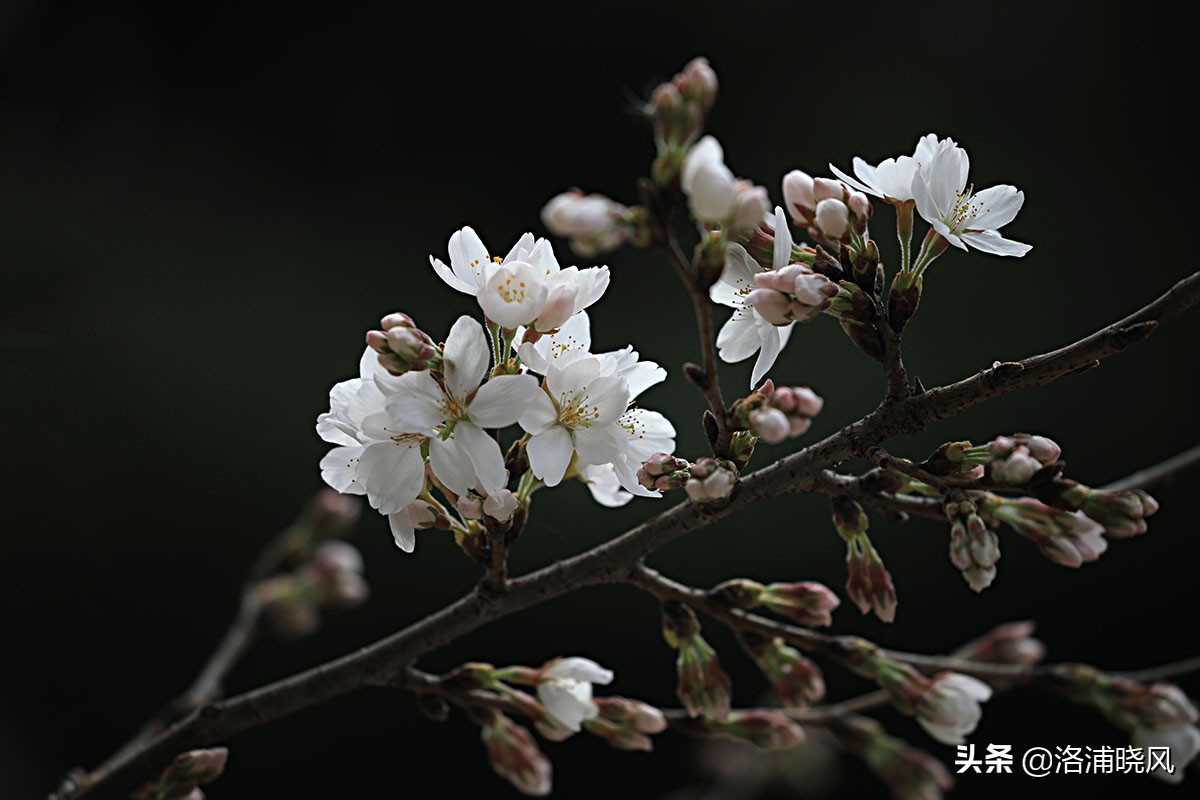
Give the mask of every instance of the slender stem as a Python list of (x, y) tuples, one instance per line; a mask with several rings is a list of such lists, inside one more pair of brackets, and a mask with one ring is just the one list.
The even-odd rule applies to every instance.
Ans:
[(1200, 462), (1200, 445), (1195, 445), (1187, 450), (1158, 464), (1138, 471), (1120, 480), (1099, 488), (1103, 491), (1119, 491), (1140, 488), (1148, 488), (1159, 483), (1181, 471)]
[(909, 272), (911, 259), (911, 244), (913, 228), (915, 201), (910, 200), (894, 204), (897, 217), (897, 233), (900, 246), (900, 273)]
[[(1048, 384), (1062, 377), (1089, 368), (1145, 338), (1161, 323), (1200, 303), (1200, 273), (1195, 273), (1129, 316), (1065, 347), (1017, 362), (1003, 362), (963, 380), (880, 406), (872, 413), (823, 440), (744, 477), (728, 503), (718, 507), (682, 503), (655, 516), (623, 534), (578, 555), (511, 581), (507, 594), (490, 600), (474, 592), (400, 631), (342, 657), (240, 695), (206, 705), (131, 752), (105, 762), (63, 798), (119, 798), (157, 772), (179, 752), (212, 744), (368, 685), (392, 685), (414, 660), (446, 645), (488, 623), (586, 586), (627, 581), (642, 558), (670, 543), (725, 516), (778, 494), (810, 491), (831, 482), (827, 470), (892, 437), (921, 431), (933, 422), (957, 414), (988, 399), (1019, 389)], [(980, 665), (967, 661), (885, 651), (918, 667), (943, 668), (994, 678), (1025, 677), (1018, 669), (1003, 674), (995, 664), (984, 671)], [(784, 635), (797, 642), (838, 639), (765, 620), (755, 623), (764, 635)], [(737, 618), (745, 612), (726, 612)]]
[(916, 261), (913, 267), (910, 282), (915, 282), (923, 273), (927, 267), (943, 253), (945, 252), (949, 245), (948, 240), (943, 237), (931, 228), (924, 240)]
[(673, 231), (668, 227), (663, 250), (689, 293), (698, 328), (703, 364), (704, 374), (698, 382), (695, 376), (691, 376), (706, 399), (717, 424), (717, 439), (712, 448), (715, 455), (728, 457), (732, 434), (720, 384), (718, 364), (713, 327), (712, 303), (702, 287), (697, 282), (690, 269)]

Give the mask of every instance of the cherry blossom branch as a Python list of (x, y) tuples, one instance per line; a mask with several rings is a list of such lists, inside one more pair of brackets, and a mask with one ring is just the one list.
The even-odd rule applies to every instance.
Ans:
[[(1069, 374), (1088, 369), (1149, 335), (1158, 325), (1200, 302), (1200, 273), (1194, 273), (1133, 314), (1065, 347), (1020, 361), (999, 363), (964, 380), (901, 399), (886, 399), (874, 412), (823, 440), (746, 476), (728, 502), (720, 507), (682, 503), (655, 516), (619, 536), (571, 558), (511, 581), (508, 593), (496, 598), (478, 590), (392, 635), (348, 655), (237, 696), (202, 707), (151, 740), (85, 776), (76, 790), (62, 796), (73, 798), (118, 798), (144, 781), (180, 752), (205, 746), (367, 685), (388, 685), (421, 655), (434, 651), (489, 622), (586, 586), (630, 580), (641, 559), (663, 546), (736, 511), (781, 493), (807, 491), (834, 482), (826, 470), (895, 435), (918, 432), (933, 422), (954, 415), (985, 400), (1019, 389), (1047, 384)], [(886, 651), (889, 656), (920, 667), (955, 670), (987, 678), (1027, 678), (1025, 671), (967, 661)], [(847, 644), (843, 637), (830, 637), (764, 620), (752, 620), (761, 632), (781, 636), (807, 647), (822, 645), (834, 653)]]
[(823, 470), (815, 479), (813, 490), (833, 496), (844, 496), (891, 515), (903, 515), (916, 516), (945, 521), (945, 516), (939, 498), (901, 495), (877, 491), (864, 484), (863, 476), (853, 476), (840, 474), (829, 470)]

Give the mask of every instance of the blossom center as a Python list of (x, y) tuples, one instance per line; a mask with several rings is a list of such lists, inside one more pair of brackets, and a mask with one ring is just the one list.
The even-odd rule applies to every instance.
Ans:
[(598, 405), (589, 405), (590, 397), (585, 386), (572, 396), (563, 393), (556, 404), (558, 408), (558, 422), (568, 428), (582, 427), (587, 428), (599, 419), (600, 415)]

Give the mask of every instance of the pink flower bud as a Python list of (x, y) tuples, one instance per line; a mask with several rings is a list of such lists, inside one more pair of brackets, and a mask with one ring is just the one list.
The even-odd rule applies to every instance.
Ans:
[(1028, 448), (1030, 455), (1043, 465), (1054, 464), (1061, 456), (1061, 447), (1054, 441), (1044, 436), (1032, 435), (1023, 437), (1022, 443)]
[(782, 189), (788, 211), (793, 220), (799, 223), (807, 225), (811, 221), (817, 202), (814, 196), (814, 181), (809, 175), (799, 170), (792, 170), (783, 177)]
[(472, 495), (464, 495), (458, 498), (456, 505), (457, 509), (464, 519), (473, 520), (478, 520), (483, 518), (483, 510), (481, 501), (476, 497)]
[(558, 329), (574, 314), (578, 289), (578, 284), (563, 284), (556, 287), (549, 292), (545, 305), (533, 324), (536, 330), (545, 333)]
[(551, 790), (551, 765), (527, 730), (502, 714), (496, 713), (482, 729), (482, 738), (492, 767), (498, 774), (511, 782), (519, 791), (532, 796), (547, 796)]
[(507, 522), (519, 506), (519, 501), (513, 492), (505, 488), (493, 492), (482, 502), (482, 511), (490, 517), (500, 522)]
[(761, 749), (784, 749), (792, 747), (804, 741), (804, 731), (799, 725), (780, 711), (768, 709), (756, 709), (747, 711), (733, 712), (720, 726), (712, 725), (712, 732), (750, 743)]
[(682, 72), (677, 76), (676, 81), (683, 96), (697, 103), (706, 111), (714, 104), (717, 95), (718, 85), (717, 75), (704, 57), (697, 57), (688, 63)]
[(731, 215), (730, 224), (734, 230), (745, 232), (753, 231), (763, 220), (769, 211), (769, 199), (765, 188), (753, 185), (747, 181), (740, 180)]
[(856, 219), (863, 220), (869, 219), (872, 211), (872, 207), (868, 197), (863, 192), (855, 191), (850, 193), (848, 200), (846, 201), (850, 211)]
[(771, 289), (758, 288), (752, 291), (745, 297), (745, 303), (756, 310), (765, 320), (774, 325), (780, 326), (789, 325), (794, 321), (791, 316), (790, 303), (788, 296), (781, 292)]
[(762, 596), (762, 605), (776, 613), (786, 617), (801, 625), (809, 627), (828, 626), (832, 624), (831, 612), (841, 604), (836, 594), (823, 584), (811, 580), (795, 583), (777, 583), (766, 586)]
[(823, 199), (817, 204), (815, 219), (817, 225), (826, 237), (836, 240), (841, 239), (848, 231), (850, 222), (848, 207), (839, 199)]
[(813, 196), (818, 205), (824, 200), (829, 199), (835, 199), (841, 202), (845, 195), (845, 186), (840, 181), (823, 178), (816, 178), (813, 182)]
[(956, 653), (959, 657), (981, 662), (990, 663), (1028, 666), (1039, 662), (1045, 657), (1045, 645), (1033, 636), (1035, 625), (1030, 620), (1003, 624), (995, 628), (983, 637), (968, 644)]
[(750, 431), (770, 444), (780, 443), (789, 437), (791, 429), (788, 417), (781, 411), (774, 408), (767, 407), (755, 411), (750, 414)]
[(992, 478), (1002, 483), (1022, 484), (1027, 483), (1043, 466), (1041, 462), (1031, 456), (1027, 448), (1022, 445), (1015, 448), (1006, 458), (998, 460), (992, 462)]

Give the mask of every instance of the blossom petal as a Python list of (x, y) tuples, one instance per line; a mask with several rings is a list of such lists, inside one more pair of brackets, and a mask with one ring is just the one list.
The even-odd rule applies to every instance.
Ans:
[(773, 243), (773, 265), (774, 269), (780, 269), (790, 264), (793, 243), (786, 214), (781, 207), (776, 205), (774, 219), (775, 236)]
[(477, 286), (472, 283), (468, 283), (455, 275), (452, 269), (439, 259), (430, 255), (430, 262), (436, 274), (448, 285), (452, 288), (460, 292), (474, 296), (477, 292)]
[(747, 359), (761, 348), (762, 342), (759, 331), (759, 321), (752, 309), (740, 309), (733, 314), (722, 327), (716, 339), (720, 358), (727, 363), (735, 363)]
[(416, 542), (415, 529), (407, 508), (388, 515), (389, 526), (396, 544), (403, 552), (410, 553), (414, 551)]
[(471, 464), (475, 475), (487, 494), (493, 494), (506, 486), (508, 479), (503, 454), (497, 441), (492, 437), (475, 425), (461, 420), (456, 426), (451, 444), (465, 453)]
[(424, 486), (424, 462), (417, 442), (406, 440), (399, 442), (384, 442), (373, 444), (365, 448), (359, 460), (359, 470), (360, 482), (364, 485), (370, 505), (382, 514), (396, 513), (415, 500)]
[(446, 384), (452, 395), (460, 402), (464, 402), (470, 393), (479, 386), (490, 362), (491, 356), (490, 349), (483, 328), (476, 320), (464, 315), (454, 323), (447, 338), (444, 350), (443, 370)]
[(591, 698), (591, 685), (586, 683), (580, 684), (573, 682), (562, 684), (548, 680), (538, 685), (538, 697), (548, 714), (569, 730), (578, 732), (584, 720), (594, 717), (598, 714), (598, 708)]
[(533, 435), (525, 447), (534, 475), (541, 479), (548, 486), (555, 486), (560, 483), (570, 463), (574, 448), (574, 444), (570, 435), (564, 427), (553, 426), (540, 433)]
[(429, 372), (410, 372), (400, 376), (399, 391), (388, 398), (385, 406), (393, 424), (396, 433), (415, 433), (429, 435), (435, 426), (446, 419), (446, 414), (442, 407), (444, 400), (444, 392)]
[(969, 231), (961, 234), (961, 239), (967, 244), (983, 252), (1005, 256), (1023, 256), (1032, 249), (1031, 245), (1004, 238), (996, 230), (987, 230), (983, 231)]
[(529, 404), (533, 401), (535, 393), (542, 393), (537, 379), (528, 375), (503, 375), (492, 378), (480, 388), (472, 400), (469, 407), (470, 420), (482, 428), (501, 428), (515, 423)]
[(475, 294), (475, 289), (480, 285), (484, 268), (491, 260), (486, 248), (474, 230), (469, 225), (451, 235), (448, 249), (453, 273), (459, 281), (472, 287), (467, 293)]
[(543, 390), (532, 395), (529, 403), (521, 412), (518, 421), (522, 428), (529, 433), (535, 435), (541, 434), (557, 423), (558, 411), (550, 397)]
[(1024, 193), (1010, 185), (998, 185), (979, 192), (972, 197), (971, 203), (972, 207), (981, 207), (981, 211), (967, 225), (968, 230), (997, 230), (1014, 220), (1024, 203)]
[(762, 338), (762, 344), (758, 357), (753, 368), (750, 383), (751, 390), (759, 385), (762, 379), (775, 363), (782, 348), (781, 336), (777, 335), (767, 335)]
[[(843, 182), (855, 189), (877, 197), (882, 197), (881, 193), (874, 188), (874, 169), (859, 157), (855, 157), (852, 162), (856, 174), (870, 174), (870, 182), (865, 182), (852, 177), (831, 163), (827, 167)], [(863, 171), (860, 173), (860, 166)]]
[(340, 493), (361, 495), (366, 493), (366, 489), (358, 480), (358, 463), (364, 448), (360, 446), (348, 446), (332, 448), (320, 461), (321, 478), (331, 487)]
[(557, 678), (567, 678), (594, 684), (607, 685), (611, 683), (615, 674), (610, 670), (604, 668), (593, 660), (581, 657), (566, 657), (558, 660), (543, 672), (545, 676)]
[(743, 291), (755, 288), (754, 275), (764, 270), (748, 253), (742, 245), (734, 243), (728, 247), (721, 277), (710, 289), (710, 298), (715, 302), (729, 307), (740, 308), (742, 304), (741, 300)]
[(627, 504), (633, 499), (633, 495), (623, 490), (612, 463), (601, 465), (588, 465), (583, 470), (583, 477), (592, 496), (598, 503), (607, 507), (621, 507)]
[(429, 463), (435, 477), (452, 492), (460, 495), (475, 487), (478, 482), (473, 465), (467, 453), (450, 440), (443, 440), (437, 436), (429, 440)]

